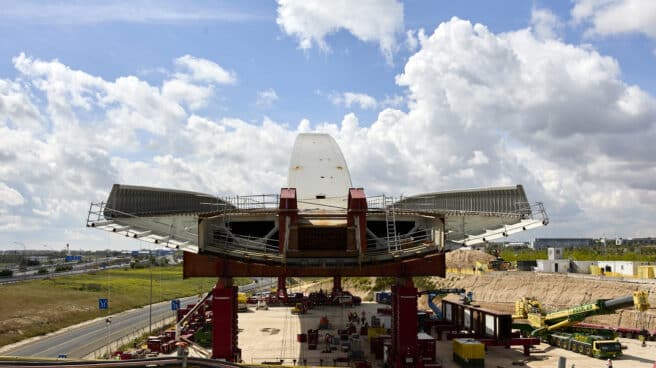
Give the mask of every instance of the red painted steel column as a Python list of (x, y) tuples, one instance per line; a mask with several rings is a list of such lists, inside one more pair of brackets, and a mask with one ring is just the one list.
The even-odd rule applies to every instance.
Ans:
[(233, 362), (238, 362), (241, 357), (241, 351), (238, 347), (238, 332), (237, 299), (238, 287), (233, 286), (232, 277), (224, 277), (219, 279), (214, 289), (212, 303), (212, 309), (213, 313), (212, 318), (212, 333), (213, 337), (212, 346), (212, 359), (223, 359)]
[(414, 286), (411, 278), (399, 278), (396, 285), (392, 285), (392, 351), (390, 355), (390, 362), (393, 366), (398, 368), (405, 367), (422, 367), (423, 363), (419, 356), (417, 334), (418, 330), (417, 313), (417, 290)]
[[(282, 188), (281, 190), (278, 214), (279, 252), (284, 258), (285, 248), (285, 243), (289, 238), (289, 228), (297, 223), (298, 217), (298, 206), (295, 188)], [(278, 276), (277, 287), (277, 295), (279, 301), (281, 298), (286, 305), (288, 301), (288, 296), (286, 286), (286, 277), (284, 275)]]
[(278, 276), (277, 283), (277, 297), (279, 302), (282, 298), (283, 304), (287, 304), (288, 300), (288, 296), (286, 286), (286, 277), (284, 276)]
[(279, 251), (281, 255), (285, 252), (284, 245), (289, 229), (287, 227), (288, 217), (290, 226), (297, 224), (298, 214), (298, 209), (296, 193), (296, 188), (282, 188), (281, 190), (278, 214), (279, 240)]
[(347, 223), (347, 227), (355, 226), (357, 216), (357, 220), (359, 231), (360, 245), (359, 243), (360, 253), (362, 254), (366, 253), (367, 245), (366, 223), (368, 206), (367, 205), (366, 196), (363, 188), (350, 188), (348, 196)]
[(333, 276), (333, 287), (332, 291), (333, 295), (337, 294), (342, 292), (341, 280), (341, 276)]

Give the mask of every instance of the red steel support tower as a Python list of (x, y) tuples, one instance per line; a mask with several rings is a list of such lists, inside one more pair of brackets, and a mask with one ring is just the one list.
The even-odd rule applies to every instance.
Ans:
[(399, 278), (396, 285), (392, 285), (392, 354), (389, 358), (392, 366), (397, 368), (408, 367), (422, 367), (423, 363), (419, 356), (417, 345), (417, 333), (418, 329), (417, 314), (417, 288), (414, 287), (412, 278)]
[(240, 361), (241, 351), (238, 347), (238, 333), (237, 300), (238, 286), (233, 286), (232, 277), (220, 277), (213, 291), (212, 308), (213, 314), (212, 318), (213, 326), (212, 333), (213, 337), (212, 344), (212, 359), (223, 359), (233, 362)]

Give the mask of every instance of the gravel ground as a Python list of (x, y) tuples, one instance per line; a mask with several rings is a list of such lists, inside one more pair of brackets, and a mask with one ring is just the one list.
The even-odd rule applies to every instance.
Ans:
[[(363, 309), (369, 317), (381, 306), (375, 303), (364, 303), (361, 307), (350, 308), (328, 307), (315, 308), (303, 315), (291, 315), (291, 308), (284, 307), (271, 308), (267, 311), (253, 311), (239, 314), (239, 345), (242, 350), (242, 357), (245, 363), (258, 363), (283, 360), (285, 364), (292, 365), (294, 358), (298, 364), (307, 359), (307, 365), (319, 365), (321, 358), (324, 365), (333, 365), (333, 359), (347, 356), (344, 352), (321, 353), (325, 345), (322, 338), (326, 332), (334, 334), (336, 328), (345, 328), (348, 312), (353, 311), (360, 313)], [(529, 358), (522, 355), (522, 347), (506, 349), (502, 347), (490, 347), (487, 352), (485, 366), (495, 368), (521, 366), (535, 368), (557, 367), (559, 357), (565, 357), (567, 368), (575, 364), (575, 368), (606, 368), (605, 361), (589, 357), (547, 345), (542, 344), (533, 349)], [(614, 368), (651, 368), (656, 358), (656, 342), (649, 341), (643, 348), (637, 340), (621, 339), (622, 345), (627, 346), (622, 357), (614, 361)], [(320, 316), (327, 316), (334, 328), (328, 331), (320, 331), (320, 342), (318, 350), (307, 350), (307, 343), (297, 343), (296, 335), (311, 328), (317, 329)], [(438, 341), (438, 357), (442, 362), (444, 367), (458, 367), (452, 360), (452, 341)], [(366, 338), (362, 337), (361, 345), (364, 349), (365, 353), (369, 355), (369, 343)], [(375, 366), (381, 366), (380, 361), (375, 361), (370, 357)]]

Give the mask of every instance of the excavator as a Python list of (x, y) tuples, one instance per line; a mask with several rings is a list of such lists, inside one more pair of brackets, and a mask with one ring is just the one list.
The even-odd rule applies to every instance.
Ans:
[(636, 310), (642, 313), (649, 308), (648, 297), (648, 291), (636, 291), (631, 295), (610, 299), (602, 299), (589, 303), (549, 313), (545, 313), (540, 302), (534, 298), (526, 297), (516, 301), (514, 319), (524, 319), (528, 321), (528, 325), (514, 322), (514, 326), (520, 328), (525, 331), (530, 330), (530, 335), (535, 336), (552, 345), (583, 354), (599, 358), (614, 358), (622, 354), (621, 345), (615, 336), (610, 336), (602, 331), (582, 332), (583, 331), (566, 332), (565, 330), (588, 316), (613, 313), (615, 310), (633, 305)]

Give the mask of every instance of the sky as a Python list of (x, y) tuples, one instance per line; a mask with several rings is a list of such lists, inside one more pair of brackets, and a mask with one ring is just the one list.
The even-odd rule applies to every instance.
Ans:
[(517, 236), (518, 241), (539, 237), (656, 237), (656, 5), (652, 0), (490, 1), (364, 0), (353, 2), (344, 0), (212, 1), (0, 1), (0, 165), (0, 249), (62, 249), (68, 242), (72, 249), (138, 249), (142, 244), (84, 227), (90, 202), (105, 200), (113, 183), (175, 188), (219, 195), (276, 193), (285, 186), (290, 155), (295, 135), (304, 132), (329, 132), (343, 149), (355, 186), (364, 187), (367, 195), (409, 195), (435, 191), (523, 184), (531, 202), (543, 202), (551, 221), (547, 227)]

